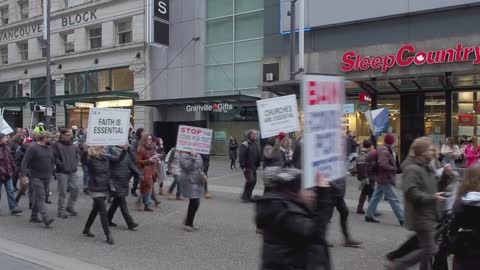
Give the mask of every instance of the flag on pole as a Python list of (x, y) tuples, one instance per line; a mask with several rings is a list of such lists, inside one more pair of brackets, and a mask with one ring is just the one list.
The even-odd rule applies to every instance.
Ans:
[(372, 132), (375, 136), (378, 136), (384, 133), (388, 132), (389, 126), (389, 113), (388, 109), (384, 108), (380, 109), (365, 112), (365, 115), (369, 125)]

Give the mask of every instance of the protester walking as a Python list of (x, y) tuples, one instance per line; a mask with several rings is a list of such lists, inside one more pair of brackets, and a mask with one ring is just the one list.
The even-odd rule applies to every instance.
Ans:
[(368, 166), (372, 168), (376, 185), (375, 190), (370, 201), (366, 214), (365, 219), (366, 222), (371, 222), (378, 223), (379, 221), (374, 218), (378, 205), (383, 196), (389, 203), (400, 225), (404, 225), (404, 212), (400, 204), (399, 198), (395, 192), (396, 179), (396, 175), (400, 170), (399, 159), (398, 155), (393, 148), (395, 142), (395, 138), (391, 134), (387, 134), (384, 139), (384, 145), (377, 148), (375, 155), (374, 155), (367, 159)]
[[(17, 176), (19, 173), (19, 171), (22, 165), (22, 162), (26, 152), (31, 145), (33, 141), (34, 140), (28, 137), (27, 136), (24, 143), (19, 147), (15, 153), (14, 157), (17, 168)], [(17, 203), (19, 202), (21, 197), (25, 195), (27, 191), (28, 188), (29, 192), (29, 209), (33, 208), (32, 207), (31, 188), (29, 188), (29, 184), (22, 184), (21, 183), (19, 192), (17, 194), (15, 199)]]
[(257, 131), (252, 129), (247, 133), (247, 137), (245, 141), (241, 143), (239, 158), (240, 166), (244, 174), (246, 180), (243, 193), (241, 197), (242, 201), (246, 203), (253, 202), (252, 194), (256, 184), (257, 180), (257, 170), (260, 165), (260, 155), (258, 147), (256, 143), (257, 137)]
[(331, 205), (329, 184), (324, 178), (319, 176), (316, 181), (316, 187), (311, 190), (301, 190), (301, 171), (297, 169), (274, 167), (266, 167), (264, 174), (264, 181), (269, 190), (256, 203), (256, 215), (255, 219), (257, 228), (263, 231), (263, 243), (260, 269), (264, 270), (277, 269), (300, 269), (305, 270), (310, 269), (327, 270), (331, 269), (330, 256), (326, 239), (326, 232), (332, 205)]
[(105, 154), (104, 146), (91, 146), (89, 147), (84, 147), (85, 151), (82, 153), (81, 158), (84, 164), (86, 164), (88, 168), (89, 178), (88, 189), (93, 200), (93, 205), (82, 233), (88, 237), (96, 237), (91, 231), (91, 227), (98, 214), (99, 215), (103, 230), (106, 237), (106, 242), (113, 246), (115, 242), (110, 231), (107, 210), (105, 200), (109, 196), (110, 186), (110, 162), (108, 158)]
[[(37, 143), (32, 145), (26, 152), (22, 162), (22, 166), (19, 174), (21, 183), (30, 183), (29, 187), (31, 190), (32, 199), (33, 203), (32, 208), (30, 222), (37, 223), (43, 222), (47, 228), (54, 222), (54, 219), (49, 216), (46, 204), (47, 188), (54, 173), (55, 159), (53, 151), (50, 145), (53, 136), (48, 132), (42, 132), (41, 134), (37, 134)], [(41, 214), (41, 219), (37, 216)]]
[(189, 153), (183, 152), (180, 157), (180, 165), (181, 171), (180, 180), (181, 190), (183, 197), (189, 199), (188, 209), (184, 224), (185, 225), (184, 230), (191, 232), (198, 230), (198, 228), (194, 226), (194, 219), (197, 212), (200, 204), (200, 200), (204, 194), (204, 182), (206, 181), (206, 177), (203, 172), (203, 164), (202, 159), (200, 155), (194, 152)]
[(292, 141), (290, 138), (286, 137), (281, 141), (280, 148), (284, 165), (284, 167), (289, 168), (287, 167), (292, 167), (293, 163), (293, 158)]
[[(131, 150), (131, 155), (135, 157), (136, 160), (136, 156), (139, 144), (142, 137), (146, 135), (146, 131), (142, 128), (138, 128), (135, 133), (135, 138), (131, 143), (130, 152)], [(134, 174), (134, 177), (131, 191), (131, 195), (134, 196), (138, 196), (137, 191), (137, 190), (139, 183), (139, 176), (135, 176)]]
[(230, 165), (230, 169), (234, 170), (238, 169), (236, 167), (237, 151), (239, 146), (237, 142), (236, 138), (231, 136), (229, 142), (229, 157), (231, 162)]
[[(73, 143), (73, 132), (69, 129), (61, 129), (59, 141), (53, 144), (52, 148), (54, 153), (56, 166), (56, 176), (58, 184), (58, 218), (66, 218), (68, 217), (67, 213), (73, 216), (77, 216), (77, 212), (75, 209), (75, 204), (78, 198), (80, 190), (80, 178), (77, 172), (77, 170), (79, 163), (79, 155), (80, 157), (79, 149)], [(67, 203), (66, 204), (67, 190), (69, 191), (70, 195)]]
[(168, 153), (166, 158), (166, 162), (168, 167), (168, 171), (172, 174), (174, 180), (173, 181), (168, 191), (169, 197), (168, 195), (168, 199), (172, 199), (174, 198), (172, 194), (176, 186), (177, 189), (176, 194), (176, 198), (177, 200), (181, 200), (181, 190), (179, 180), (180, 182), (179, 178), (181, 174), (180, 161), (180, 152), (176, 150), (176, 147), (173, 147)]
[[(159, 190), (158, 195), (165, 195), (166, 193), (164, 189), (164, 182), (166, 178), (165, 165), (164, 166), (165, 156), (165, 152), (164, 143), (162, 139), (163, 138), (157, 137), (159, 138), (155, 138), (156, 152), (159, 158), (159, 162), (157, 164), (157, 177), (156, 179), (159, 185)], [(156, 192), (151, 192), (154, 193)]]
[(142, 202), (144, 205), (143, 211), (153, 212), (153, 209), (150, 208), (151, 201), (151, 197), (153, 189), (154, 180), (156, 176), (156, 166), (159, 160), (159, 158), (155, 151), (155, 148), (153, 142), (153, 137), (150, 135), (144, 135), (141, 139), (138, 145), (138, 151), (137, 149), (136, 159), (137, 165), (143, 177), (142, 181), (140, 182), (140, 186), (141, 196), (138, 201), (137, 207), (140, 211)]
[(471, 142), (466, 146), (464, 154), (466, 159), (465, 163), (465, 167), (468, 168), (477, 163), (478, 163), (480, 156), (480, 148), (477, 142), (477, 137), (471, 137)]
[(391, 270), (403, 270), (420, 263), (420, 270), (428, 270), (432, 269), (431, 262), (432, 258), (436, 253), (438, 248), (435, 242), (435, 229), (439, 219), (438, 202), (445, 201), (446, 198), (442, 197), (442, 193), (438, 193), (434, 172), (429, 164), (434, 158), (435, 148), (430, 138), (426, 137), (415, 139), (410, 148), (410, 156), (403, 163), (402, 189), (404, 193), (405, 201), (405, 227), (409, 230), (414, 232), (419, 244), (418, 248), (399, 258), (387, 262), (386, 269)]
[(347, 166), (347, 171), (350, 171), (354, 160), (357, 158), (358, 154), (358, 148), (359, 144), (356, 140), (356, 134), (349, 130), (346, 133), (346, 148)]
[(109, 226), (114, 227), (118, 226), (113, 222), (113, 218), (117, 209), (119, 208), (126, 223), (129, 230), (135, 230), (139, 225), (135, 223), (128, 210), (126, 198), (129, 193), (129, 181), (132, 175), (138, 174), (141, 178), (141, 174), (130, 156), (130, 150), (128, 145), (120, 146), (111, 147), (108, 152), (110, 156), (110, 167), (111, 189), (111, 195), (113, 198), (112, 202), (108, 211), (108, 216)]
[[(203, 174), (204, 174), (206, 178), (205, 178), (206, 180), (204, 184), (204, 190), (205, 192), (204, 197), (207, 199), (211, 199), (212, 197), (208, 190), (208, 173), (210, 165), (210, 154), (200, 154), (201, 158), (202, 158), (203, 170)], [(210, 150), (211, 152), (211, 149)]]
[(284, 139), (286, 135), (285, 133), (281, 132), (278, 136), (269, 138), (263, 150), (263, 168), (272, 167), (285, 167), (285, 161), (284, 154), (282, 151), (281, 147), (281, 143)]
[(480, 269), (480, 186), (480, 165), (476, 164), (466, 170), (463, 182), (458, 191), (458, 196), (454, 206), (454, 218), (451, 225), (451, 236), (453, 239), (451, 249), (454, 255), (453, 270), (469, 270)]
[[(17, 128), (17, 133), (11, 138), (9, 142), (11, 154), (14, 158), (17, 151), (22, 145), (25, 139), (25, 137), (21, 131), (20, 133), (18, 129)], [(15, 192), (18, 191), (17, 182), (18, 184), (18, 172), (16, 169), (12, 178), (14, 190)]]
[(442, 161), (443, 165), (450, 164), (453, 168), (457, 167), (455, 165), (455, 161), (459, 158), (461, 154), (458, 145), (455, 144), (453, 138), (449, 137), (446, 140), (445, 144), (442, 145), (440, 153), (442, 156)]
[(359, 155), (357, 159), (357, 178), (360, 182), (359, 188), (360, 192), (361, 190), (359, 198), (356, 212), (359, 214), (365, 214), (364, 205), (367, 200), (367, 197), (370, 203), (373, 194), (375, 185), (374, 176), (369, 168), (368, 159), (373, 159), (368, 156), (375, 155), (375, 150), (372, 150), (372, 142), (369, 140), (364, 140), (362, 145), (363, 147), (360, 151)]
[(17, 166), (8, 146), (8, 141), (6, 135), (0, 132), (0, 195), (1, 193), (1, 187), (5, 186), (8, 204), (11, 215), (20, 215), (23, 211), (17, 209), (17, 203), (15, 199), (14, 189), (13, 182), (13, 178), (17, 170)]

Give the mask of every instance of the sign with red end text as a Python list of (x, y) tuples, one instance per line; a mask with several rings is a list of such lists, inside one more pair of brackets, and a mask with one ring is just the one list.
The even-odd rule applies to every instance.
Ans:
[(193, 151), (200, 154), (210, 154), (210, 149), (212, 140), (213, 130), (209, 129), (202, 128), (183, 125), (180, 125), (178, 131), (176, 147), (177, 150), (180, 151), (192, 152)]

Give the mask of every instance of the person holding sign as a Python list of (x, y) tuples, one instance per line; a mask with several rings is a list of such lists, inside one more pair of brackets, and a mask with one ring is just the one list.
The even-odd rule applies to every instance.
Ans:
[(257, 131), (252, 129), (248, 132), (246, 140), (241, 144), (240, 149), (240, 153), (239, 158), (240, 166), (243, 172), (246, 179), (244, 190), (241, 198), (243, 203), (255, 202), (252, 198), (252, 194), (256, 184), (257, 180), (257, 169), (260, 165), (260, 155), (258, 147), (256, 143), (257, 137)]
[(180, 159), (180, 164), (181, 170), (180, 181), (181, 191), (184, 198), (188, 198), (189, 202), (187, 214), (184, 225), (185, 225), (185, 230), (191, 232), (198, 230), (193, 224), (195, 216), (200, 204), (200, 200), (203, 196), (205, 191), (204, 190), (205, 185), (206, 177), (203, 172), (203, 164), (202, 159), (200, 155), (193, 151), (189, 153), (185, 152), (181, 154)]
[(150, 208), (153, 188), (154, 180), (156, 176), (156, 165), (160, 159), (156, 153), (152, 135), (145, 135), (140, 140), (137, 152), (136, 157), (137, 164), (139, 168), (143, 175), (143, 181), (141, 181), (140, 186), (141, 196), (137, 204), (139, 210), (140, 208), (142, 201), (144, 205), (144, 211), (153, 212), (153, 209)]

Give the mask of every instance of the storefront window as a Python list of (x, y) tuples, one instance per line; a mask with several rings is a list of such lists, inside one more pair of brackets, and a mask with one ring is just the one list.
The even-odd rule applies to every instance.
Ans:
[(88, 123), (89, 109), (87, 108), (78, 108), (76, 109), (71, 109), (67, 110), (67, 126), (69, 127), (73, 127), (71, 126), (75, 125), (80, 128), (88, 128)]
[(133, 91), (134, 89), (134, 78), (132, 70), (131, 72), (128, 68), (124, 68), (122, 69), (118, 69), (112, 70), (112, 85), (111, 89), (114, 91)]
[(87, 85), (88, 83), (88, 92), (91, 93), (99, 92), (108, 91), (111, 89), (110, 84), (110, 73), (109, 69), (104, 71), (97, 71), (89, 72), (87, 76), (88, 80)]
[(446, 118), (445, 107), (446, 103), (445, 101), (445, 97), (443, 94), (437, 95), (426, 96), (425, 101), (425, 134), (431, 137), (435, 144), (439, 147), (442, 145), (446, 136)]
[[(40, 78), (35, 78), (31, 79), (31, 96), (34, 97), (45, 97), (47, 92), (47, 88), (45, 76)], [(55, 81), (52, 80), (51, 85), (51, 95), (54, 96), (55, 94)]]
[(18, 83), (18, 81), (12, 81), (8, 82), (4, 82), (0, 83), (0, 98), (6, 98), (17, 97), (21, 97), (22, 95), (22, 88), (21, 84)]
[(76, 95), (76, 94), (93, 93), (111, 91), (134, 91), (134, 73), (127, 68), (120, 68), (118, 69), (96, 71), (91, 71), (66, 75), (65, 82), (65, 94)]
[(462, 138), (466, 138), (475, 136), (480, 137), (480, 132), (479, 128), (480, 122), (480, 118), (478, 114), (480, 107), (480, 92), (459, 92), (453, 94), (452, 132), (453, 136), (456, 142), (459, 143)]
[(65, 94), (70, 95), (82, 94), (86, 93), (86, 73), (77, 73), (73, 74), (67, 74), (65, 77)]

